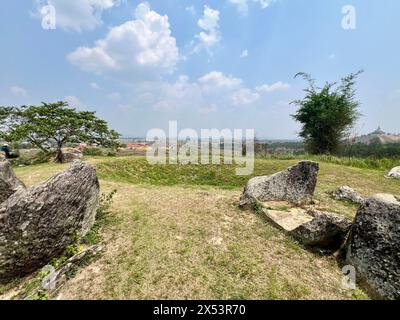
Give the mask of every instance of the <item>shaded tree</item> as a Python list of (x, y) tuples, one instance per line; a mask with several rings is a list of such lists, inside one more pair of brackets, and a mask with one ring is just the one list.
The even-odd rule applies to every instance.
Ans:
[(326, 82), (322, 88), (318, 87), (309, 74), (303, 73), (298, 73), (295, 78), (300, 76), (309, 83), (309, 87), (304, 90), (306, 96), (301, 100), (291, 102), (300, 107), (292, 117), (302, 125), (299, 135), (304, 139), (308, 151), (314, 154), (333, 154), (337, 152), (343, 139), (354, 125), (360, 115), (358, 108), (360, 104), (355, 97), (356, 92), (354, 88), (356, 79), (363, 71), (359, 71), (342, 78), (339, 84), (335, 82)]
[(108, 128), (107, 122), (98, 118), (95, 114), (95, 112), (81, 111), (69, 107), (67, 102), (60, 101), (55, 103), (44, 103), (38, 106), (6, 107), (0, 107), (0, 137), (8, 142), (25, 140), (43, 151), (47, 154), (55, 154), (57, 162), (62, 162), (63, 158), (62, 149), (66, 143), (95, 143), (102, 146), (112, 147), (117, 145), (116, 139), (120, 136), (117, 132)]

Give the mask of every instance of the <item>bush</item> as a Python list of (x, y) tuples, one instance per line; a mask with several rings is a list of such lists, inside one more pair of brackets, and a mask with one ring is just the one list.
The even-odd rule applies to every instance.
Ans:
[(14, 165), (18, 166), (23, 165), (21, 166), (41, 164), (49, 162), (52, 156), (54, 156), (54, 155), (46, 153), (43, 151), (38, 151), (38, 152), (31, 156), (23, 155), (13, 161)]
[(306, 94), (304, 99), (292, 102), (300, 107), (292, 117), (302, 125), (300, 135), (304, 140), (308, 151), (313, 154), (333, 154), (337, 152), (340, 146), (341, 141), (353, 126), (359, 117), (358, 108), (360, 104), (355, 98), (355, 81), (357, 77), (362, 71), (344, 77), (338, 85), (334, 82), (325, 84), (322, 88), (317, 87), (315, 80), (309, 75), (304, 73), (299, 73), (296, 77), (301, 76), (309, 83), (309, 87), (304, 90)]
[(103, 150), (99, 148), (89, 147), (84, 149), (83, 154), (85, 156), (103, 156)]

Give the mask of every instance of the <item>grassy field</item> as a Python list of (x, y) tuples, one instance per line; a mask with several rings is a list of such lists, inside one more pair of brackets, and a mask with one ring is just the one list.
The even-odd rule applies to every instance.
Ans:
[[(250, 211), (243, 211), (238, 208), (238, 201), (243, 187), (250, 177), (239, 177), (234, 175), (234, 168), (230, 166), (149, 166), (143, 158), (91, 158), (87, 160), (96, 166), (103, 193), (118, 189), (109, 214), (112, 222), (101, 229), (101, 234), (104, 240), (104, 253), (101, 258), (77, 273), (60, 292), (57, 298), (72, 299), (362, 299), (369, 298), (360, 290), (350, 291), (341, 289), (342, 276), (337, 262), (334, 257), (309, 252), (271, 226), (260, 216)], [(353, 217), (357, 208), (353, 205), (332, 200), (328, 193), (341, 185), (349, 185), (365, 196), (380, 192), (400, 194), (400, 182), (384, 178), (384, 170), (370, 170), (322, 162), (316, 194), (317, 204), (319, 208)], [(15, 168), (16, 174), (28, 185), (37, 184), (63, 169), (68, 165), (44, 164), (34, 166)], [(265, 159), (256, 161), (255, 175), (266, 175), (274, 173), (296, 163), (296, 159), (284, 160)], [(0, 288), (0, 293), (7, 294), (7, 290)]]

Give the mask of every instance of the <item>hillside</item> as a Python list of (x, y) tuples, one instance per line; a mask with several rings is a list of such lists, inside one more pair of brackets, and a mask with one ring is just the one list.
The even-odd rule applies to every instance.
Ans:
[[(107, 224), (100, 229), (105, 249), (101, 258), (78, 272), (54, 298), (77, 299), (311, 299), (345, 299), (368, 298), (361, 290), (347, 291), (341, 288), (342, 275), (335, 257), (309, 252), (266, 222), (264, 218), (250, 211), (243, 211), (238, 208), (238, 201), (243, 185), (248, 178), (234, 176), (228, 166), (168, 166), (161, 169), (157, 166), (149, 167), (141, 158), (97, 158), (88, 161), (96, 165), (101, 181), (102, 193), (108, 193), (117, 188)], [(399, 193), (400, 182), (383, 178), (384, 171), (354, 168), (321, 162), (321, 168), (316, 196), (319, 207), (354, 217), (356, 206), (339, 202), (331, 199), (328, 192), (343, 184), (348, 184), (366, 196), (378, 192)], [(65, 167), (65, 165), (44, 164), (35, 166), (16, 168), (17, 175), (29, 186), (44, 180)], [(270, 174), (294, 164), (297, 160), (256, 160), (256, 174)], [(26, 279), (1, 289), (2, 298), (12, 297), (16, 287), (23, 288), (28, 284)]]
[(359, 136), (355, 138), (354, 137), (354, 142), (357, 143), (369, 144), (378, 142), (379, 143), (383, 144), (392, 143), (400, 143), (400, 134), (393, 134), (387, 133), (384, 131), (379, 127), (375, 131), (368, 134)]

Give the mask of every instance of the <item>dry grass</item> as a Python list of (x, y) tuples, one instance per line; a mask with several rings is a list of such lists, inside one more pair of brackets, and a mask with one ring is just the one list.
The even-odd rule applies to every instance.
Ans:
[[(175, 185), (195, 188), (199, 186), (215, 186), (219, 188), (238, 190), (242, 189), (250, 177), (242, 176), (236, 176), (234, 172), (234, 166), (224, 165), (215, 165), (203, 166), (199, 165), (179, 166), (174, 165), (152, 166), (142, 158), (119, 158), (112, 161), (96, 162), (100, 178), (110, 181), (126, 182), (134, 184), (158, 185), (162, 186)], [(315, 198), (319, 203), (320, 209), (335, 212), (353, 218), (358, 207), (348, 203), (334, 201), (330, 194), (340, 186), (347, 185), (357, 190), (361, 195), (368, 197), (376, 193), (383, 193), (400, 194), (400, 180), (385, 178), (386, 170), (378, 170), (345, 166), (320, 161), (320, 170)], [(268, 175), (275, 173), (297, 163), (300, 160), (256, 159), (253, 176)]]
[(120, 223), (106, 232), (106, 251), (102, 258), (81, 272), (64, 287), (59, 297), (65, 299), (345, 299), (359, 296), (360, 292), (346, 292), (341, 289), (341, 274), (335, 260), (330, 257), (317, 256), (304, 250), (253, 213), (248, 211), (240, 211), (237, 207), (239, 192), (206, 188), (196, 190), (177, 187), (154, 187), (136, 186), (118, 183), (103, 183), (104, 190), (119, 189), (111, 213), (117, 216)]
[[(307, 251), (267, 223), (263, 218), (252, 212), (239, 210), (237, 206), (242, 186), (235, 186), (235, 176), (224, 179), (230, 183), (229, 189), (191, 183), (172, 185), (152, 185), (150, 181), (137, 179), (137, 183), (126, 183), (121, 178), (101, 180), (102, 192), (107, 193), (114, 189), (118, 190), (110, 213), (116, 223), (106, 226), (102, 231), (104, 238), (105, 252), (101, 258), (89, 266), (79, 271), (75, 278), (69, 281), (57, 298), (66, 299), (343, 299), (368, 298), (360, 291), (346, 291), (341, 288), (342, 275), (335, 259), (331, 257), (317, 255)], [(356, 208), (352, 205), (335, 201), (328, 196), (328, 192), (344, 184), (350, 185), (365, 195), (381, 192), (399, 193), (400, 183), (383, 178), (383, 172), (322, 163), (316, 197), (320, 207), (353, 216)], [(16, 168), (17, 175), (29, 186), (44, 180), (66, 167), (66, 165), (47, 165)], [(291, 165), (296, 161), (264, 160), (257, 163), (256, 174), (270, 174)], [(96, 166), (103, 161), (124, 161), (125, 166), (127, 159), (91, 160)], [(131, 159), (133, 165), (138, 159)], [(170, 172), (175, 176), (180, 172)]]

